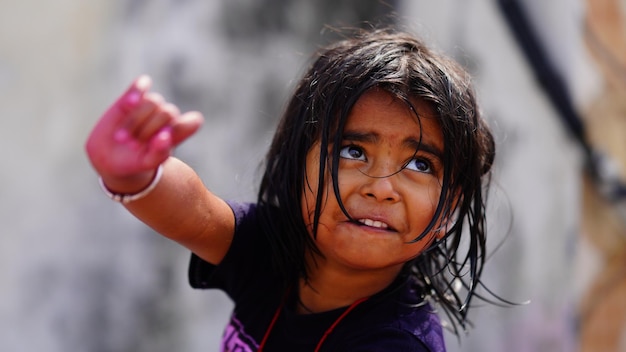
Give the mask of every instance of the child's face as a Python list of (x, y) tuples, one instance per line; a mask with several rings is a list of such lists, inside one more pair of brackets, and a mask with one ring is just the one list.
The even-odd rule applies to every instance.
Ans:
[[(434, 234), (429, 234), (416, 243), (409, 243), (421, 234), (433, 217), (441, 191), (443, 139), (441, 130), (429, 106), (422, 101), (412, 100), (420, 118), (419, 122), (407, 105), (381, 90), (372, 90), (362, 96), (351, 111), (344, 130), (344, 137), (340, 152), (338, 180), (342, 200), (348, 212), (356, 222), (349, 221), (337, 203), (329, 176), (327, 175), (316, 243), (326, 259), (324, 263), (352, 270), (381, 270), (397, 273), (404, 263), (420, 254), (433, 240)], [(315, 144), (307, 155), (306, 172), (308, 183), (304, 188), (302, 204), (304, 218), (311, 231), (317, 191), (319, 163), (319, 144)]]

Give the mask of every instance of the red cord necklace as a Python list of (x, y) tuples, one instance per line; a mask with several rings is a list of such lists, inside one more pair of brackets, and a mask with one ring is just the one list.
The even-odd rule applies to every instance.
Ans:
[[(341, 321), (355, 308), (360, 304), (367, 300), (369, 297), (364, 297), (352, 303), (331, 325), (324, 333), (317, 345), (314, 351), (318, 352), (326, 339), (332, 332)], [(286, 292), (285, 296), (276, 310), (272, 319), (269, 325), (259, 346), (258, 352), (262, 352), (272, 330), (277, 321), (284, 306), (288, 296), (291, 290), (290, 289)]]

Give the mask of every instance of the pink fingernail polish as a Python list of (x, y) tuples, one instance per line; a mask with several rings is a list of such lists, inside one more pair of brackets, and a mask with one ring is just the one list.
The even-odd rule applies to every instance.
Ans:
[(170, 126), (166, 126), (162, 128), (161, 128), (158, 133), (160, 137), (164, 138), (168, 138), (171, 136), (172, 132), (172, 127)]
[(122, 143), (128, 141), (130, 136), (129, 132), (125, 129), (119, 129), (114, 133), (113, 137), (116, 142)]
[(131, 92), (126, 98), (126, 104), (129, 106), (134, 106), (139, 102), (141, 98), (141, 94), (138, 92)]

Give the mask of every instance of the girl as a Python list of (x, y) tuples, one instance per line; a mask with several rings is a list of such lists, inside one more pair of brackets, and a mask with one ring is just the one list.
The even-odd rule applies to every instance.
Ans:
[(480, 278), (485, 257), (485, 221), (484, 196), (494, 155), (494, 141), (479, 113), (468, 75), (454, 62), (434, 52), (409, 34), (378, 30), (345, 39), (321, 51), (297, 87), (279, 125), (268, 154), (256, 204), (228, 203), (208, 191), (188, 165), (170, 156), (173, 148), (194, 133), (204, 120), (198, 112), (180, 113), (177, 108), (149, 90), (150, 80), (143, 75), (101, 117), (87, 141), (86, 150), (106, 193), (158, 232), (192, 250), (189, 278), (193, 288), (222, 288), (236, 304), (223, 338), (223, 351), (445, 351), (440, 321), (429, 301), (442, 306), (452, 322), (463, 326)]

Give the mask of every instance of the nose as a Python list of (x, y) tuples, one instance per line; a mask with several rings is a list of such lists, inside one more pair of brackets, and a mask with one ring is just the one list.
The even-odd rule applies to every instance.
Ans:
[(381, 202), (389, 202), (394, 203), (400, 200), (400, 194), (395, 183), (396, 179), (399, 175), (378, 176), (380, 177), (364, 175), (365, 179), (361, 187), (361, 194), (365, 197)]

